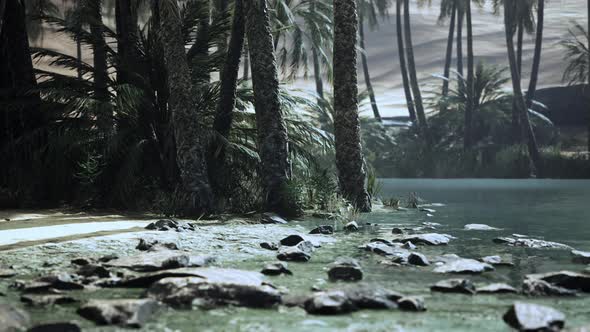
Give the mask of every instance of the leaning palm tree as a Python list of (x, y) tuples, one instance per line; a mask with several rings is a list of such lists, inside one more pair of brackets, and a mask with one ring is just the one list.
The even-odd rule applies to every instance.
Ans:
[(333, 61), (334, 71), (334, 121), (336, 156), (336, 164), (338, 171), (339, 184), (342, 195), (358, 209), (363, 212), (369, 212), (371, 208), (371, 201), (365, 186), (366, 173), (364, 167), (360, 139), (360, 123), (359, 119), (357, 93), (358, 93), (356, 72), (357, 60), (356, 52), (358, 23), (355, 0), (334, 0), (334, 47), (333, 51), (334, 57)]
[(510, 68), (515, 104), (519, 112), (521, 123), (524, 132), (526, 132), (527, 144), (530, 158), (535, 169), (538, 174), (543, 174), (543, 168), (542, 159), (537, 144), (535, 135), (528, 116), (528, 111), (521, 87), (520, 74), (518, 70), (518, 66), (514, 46), (514, 42), (516, 11), (517, 2), (521, 0), (504, 0), (504, 21), (507, 46), (508, 59), (510, 64)]
[[(561, 44), (566, 50), (565, 59), (568, 63), (562, 79), (570, 84), (583, 84), (588, 82), (589, 88), (590, 86), (590, 26), (588, 31), (581, 25), (576, 22), (570, 30), (570, 37), (567, 39), (562, 41)], [(590, 121), (588, 127), (588, 151), (590, 151)]]
[(182, 184), (182, 191), (186, 196), (184, 213), (192, 215), (199, 215), (211, 212), (213, 205), (213, 197), (208, 178), (206, 159), (206, 143), (205, 130), (193, 108), (195, 103), (188, 62), (183, 39), (180, 11), (176, 0), (167, 0), (161, 2), (159, 10), (161, 17), (161, 25), (160, 30), (165, 50), (164, 55), (168, 76), (169, 100), (176, 144), (177, 158)]
[(396, 32), (397, 40), (398, 54), (400, 65), (405, 98), (409, 114), (410, 119), (412, 123), (416, 123), (417, 121), (416, 113), (412, 96), (407, 69), (405, 46), (403, 34), (402, 10), (403, 0), (396, 0)]
[(473, 141), (473, 122), (474, 102), (473, 98), (474, 80), (474, 62), (473, 39), (472, 17), (471, 8), (471, 0), (466, 0), (466, 6), (465, 10), (466, 16), (467, 38), (467, 80), (465, 89), (467, 90), (467, 97), (465, 111), (464, 138), (464, 149), (468, 149), (471, 148)]
[(287, 196), (289, 175), (289, 167), (286, 125), (281, 110), (279, 98), (279, 84), (274, 49), (266, 0), (244, 0), (244, 11), (246, 26), (246, 31), (251, 58), (252, 83), (254, 91), (254, 103), (258, 135), (258, 150), (261, 162), (262, 180), (266, 210), (289, 216), (301, 212), (292, 210), (293, 204)]
[[(447, 46), (445, 56), (445, 63), (443, 76), (447, 79), (443, 80), (442, 95), (447, 97), (449, 89), (449, 80), (451, 65), (453, 48), (453, 44), (455, 33), (455, 28), (457, 9), (457, 4), (455, 0), (447, 0), (441, 2), (441, 10), (439, 16), (439, 22), (443, 22), (446, 18), (450, 16), (449, 31), (447, 41)], [(445, 110), (441, 108), (442, 112)]]
[(538, 76), (541, 58), (542, 46), (543, 41), (544, 19), (544, 12), (545, 0), (538, 0), (537, 5), (537, 16), (535, 41), (535, 45), (531, 75), (528, 89), (526, 95), (527, 108), (531, 108), (535, 94), (538, 80)]

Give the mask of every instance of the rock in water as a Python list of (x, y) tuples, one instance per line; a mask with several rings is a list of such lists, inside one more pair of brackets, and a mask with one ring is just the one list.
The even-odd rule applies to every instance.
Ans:
[(343, 291), (331, 291), (327, 292), (317, 292), (304, 303), (304, 308), (309, 314), (328, 315), (346, 314), (355, 311), (357, 308)]
[(4, 269), (0, 268), (0, 279), (5, 278), (10, 278), (16, 276), (16, 271), (15, 271), (12, 269)]
[(273, 242), (262, 242), (264, 243), (260, 243), (260, 247), (265, 249), (275, 251), (279, 249), (279, 245), (277, 243)]
[(397, 239), (396, 241), (402, 242), (406, 242), (410, 241), (414, 244), (431, 245), (435, 246), (438, 245), (445, 245), (449, 243), (452, 238), (451, 236), (445, 234), (431, 233), (424, 234), (416, 234), (404, 236)]
[(464, 226), (464, 230), (475, 231), (487, 231), (502, 230), (499, 228), (491, 227), (491, 226), (483, 224), (468, 224)]
[(343, 290), (348, 298), (350, 299), (354, 306), (360, 309), (395, 309), (398, 307), (397, 302), (402, 296), (401, 294), (379, 286), (359, 284), (352, 287), (349, 287)]
[(404, 233), (404, 232), (401, 228), (397, 227), (394, 227), (392, 230), (392, 234), (394, 234), (399, 235)]
[(161, 243), (157, 240), (149, 240), (141, 239), (136, 247), (137, 250), (144, 251), (151, 251), (163, 249), (172, 250), (179, 250), (178, 246), (174, 243)]
[(279, 263), (274, 263), (266, 265), (262, 270), (261, 273), (265, 275), (275, 276), (283, 274), (290, 275), (294, 274), (288, 269), (287, 264), (282, 262), (277, 262)]
[(523, 293), (528, 296), (574, 296), (577, 294), (576, 291), (553, 285), (543, 280), (535, 279), (524, 279), (522, 287)]
[(293, 247), (281, 247), (277, 255), (277, 259), (284, 261), (308, 262), (311, 257), (311, 254), (313, 250), (313, 246), (309, 241), (304, 241)]
[(476, 260), (470, 259), (461, 258), (454, 260), (452, 260), (442, 265), (435, 268), (433, 272), (440, 273), (445, 273), (468, 274), (477, 274), (485, 272), (495, 270), (492, 266), (486, 263), (482, 263)]
[(427, 258), (423, 254), (419, 253), (410, 253), (407, 259), (408, 264), (419, 266), (426, 266), (430, 265), (430, 263)]
[(487, 256), (480, 259), (483, 263), (486, 263), (495, 266), (514, 266), (514, 263), (509, 260), (497, 255), (493, 255), (495, 256)]
[(72, 322), (58, 322), (54, 323), (49, 323), (37, 325), (31, 328), (26, 332), (80, 332), (81, 329), (78, 323)]
[(334, 281), (340, 280), (345, 281), (360, 281), (363, 277), (363, 273), (360, 265), (357, 260), (350, 258), (340, 258), (332, 264), (328, 271), (329, 280)]
[(310, 231), (310, 234), (318, 234), (329, 235), (334, 233), (334, 229), (333, 226), (327, 225), (321, 225), (317, 227)]
[(469, 294), (471, 295), (476, 293), (476, 289), (471, 280), (465, 279), (446, 279), (448, 280), (443, 280), (436, 283), (435, 285), (431, 286), (431, 291), (437, 292), (452, 293), (456, 293)]
[(10, 332), (23, 330), (27, 328), (30, 324), (30, 320), (29, 315), (25, 312), (11, 306), (7, 304), (0, 304), (0, 331), (6, 331)]
[(264, 213), (261, 215), (260, 222), (263, 224), (287, 224), (288, 222), (284, 219), (278, 215), (273, 213)]
[(400, 299), (399, 299), (397, 303), (400, 310), (409, 311), (414, 311), (418, 312), (422, 311), (426, 311), (426, 307), (422, 299), (417, 297), (404, 297)]
[(268, 308), (281, 303), (281, 296), (277, 289), (264, 281), (263, 277), (260, 273), (240, 270), (213, 268), (203, 268), (192, 277), (164, 278), (155, 283), (146, 291), (149, 297), (176, 307), (185, 307), (197, 304), (205, 307), (224, 305), (230, 305), (260, 308)]
[(535, 304), (517, 302), (504, 314), (503, 318), (506, 323), (512, 327), (520, 331), (559, 331), (564, 327), (565, 321), (565, 315), (562, 313), (552, 308)]
[(305, 241), (304, 238), (299, 235), (290, 235), (280, 240), (280, 244), (284, 246), (295, 246), (301, 242)]
[(359, 231), (359, 226), (357, 222), (355, 221), (351, 221), (344, 226), (344, 230), (350, 232), (354, 232)]
[(84, 289), (83, 285), (75, 281), (71, 275), (66, 273), (59, 273), (61, 274), (50, 275), (39, 278), (36, 282), (44, 283), (48, 283), (50, 288), (61, 290), (79, 290)]
[(574, 272), (568, 271), (561, 271), (557, 272), (553, 272), (538, 274), (533, 274), (525, 276), (528, 279), (534, 279), (543, 280), (555, 286), (561, 287), (572, 290), (577, 290), (585, 292), (590, 292), (590, 275), (588, 274)]
[(21, 296), (21, 302), (31, 306), (38, 307), (67, 304), (75, 303), (78, 301), (74, 298), (69, 296), (53, 294), (48, 295), (25, 295)]
[(517, 293), (518, 291), (513, 287), (507, 284), (503, 283), (495, 283), (480, 287), (477, 287), (477, 293), (490, 294), (498, 294), (513, 293)]
[(105, 268), (103, 266), (91, 264), (81, 266), (77, 271), (76, 273), (81, 276), (86, 277), (90, 277), (107, 278), (110, 276), (110, 272)]
[(170, 250), (160, 250), (162, 251), (148, 252), (137, 255), (124, 257), (109, 261), (105, 266), (128, 269), (141, 272), (146, 272), (187, 267), (201, 267), (209, 264), (215, 260), (211, 257), (207, 256), (193, 256), (176, 251)]
[(163, 219), (152, 223), (146, 226), (146, 229), (150, 230), (165, 231), (174, 230), (178, 232), (189, 231), (194, 231), (195, 229), (193, 225), (189, 223), (170, 219)]
[(579, 250), (574, 250), (571, 252), (574, 257), (573, 260), (574, 262), (584, 264), (590, 264), (590, 252), (578, 251)]
[(494, 238), (493, 241), (495, 243), (502, 244), (506, 244), (510, 246), (531, 248), (536, 249), (560, 249), (570, 250), (574, 249), (567, 245), (555, 242), (548, 241), (528, 238), (516, 238), (504, 237)]
[(147, 321), (157, 310), (159, 306), (157, 301), (150, 299), (116, 299), (114, 300), (92, 300), (77, 310), (77, 313), (83, 317), (94, 322), (99, 325), (116, 325), (124, 327), (141, 328)]

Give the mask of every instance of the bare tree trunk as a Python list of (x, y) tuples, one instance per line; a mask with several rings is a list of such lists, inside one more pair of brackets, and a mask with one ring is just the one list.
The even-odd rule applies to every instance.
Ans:
[(398, 53), (400, 64), (403, 85), (406, 102), (411, 122), (415, 124), (417, 123), (417, 119), (408, 76), (406, 60), (405, 53), (405, 49), (403, 37), (402, 16), (402, 8), (403, 0), (396, 0), (396, 29), (398, 49)]
[(522, 126), (527, 135), (527, 144), (530, 158), (536, 171), (539, 175), (543, 175), (543, 168), (542, 159), (537, 144), (534, 132), (530, 122), (525, 100), (522, 92), (515, 51), (513, 38), (514, 38), (513, 20), (515, 16), (514, 9), (511, 7), (512, 3), (508, 0), (504, 0), (504, 20), (507, 46), (508, 56), (510, 67), (514, 96), (519, 112)]
[(463, 51), (462, 47), (463, 43), (463, 37), (462, 33), (463, 29), (464, 13), (465, 10), (464, 7), (458, 7), (457, 28), (457, 71), (462, 77), (464, 73), (463, 66)]
[[(449, 31), (447, 42), (447, 45), (445, 61), (444, 74), (445, 80), (443, 80), (442, 95), (444, 97), (448, 97), (449, 87), (450, 71), (452, 59), (453, 48), (453, 44), (455, 32), (455, 28), (456, 14), (457, 11), (455, 2), (453, 5), (452, 12), (450, 20)], [(445, 108), (440, 110), (443, 111), (447, 109)]]
[(249, 48), (247, 44), (248, 43), (245, 43), (244, 48), (244, 58), (243, 73), (242, 77), (243, 81), (248, 81), (249, 79), (250, 62), (249, 59)]
[[(211, 79), (209, 71), (207, 67), (201, 65), (204, 61), (208, 59), (209, 54), (210, 28), (211, 5), (209, 0), (203, 0), (202, 3), (204, 8), (200, 9), (203, 13), (203, 14), (200, 18), (196, 39), (194, 43), (187, 53), (187, 55), (193, 79), (196, 84), (204, 84), (209, 83)], [(197, 63), (202, 66), (196, 66)]]
[(421, 93), (417, 77), (416, 68), (414, 58), (413, 46), (411, 34), (410, 12), (409, 7), (409, 0), (404, 0), (404, 22), (405, 26), (404, 28), (406, 52), (410, 82), (414, 99), (414, 103), (419, 123), (420, 130), (423, 137), (427, 143), (428, 147), (432, 143), (430, 135), (423, 105)]
[(172, 120), (176, 142), (177, 158), (183, 189), (188, 197), (184, 210), (184, 214), (196, 216), (211, 213), (213, 204), (213, 196), (209, 183), (205, 153), (207, 147), (205, 129), (201, 124), (194, 107), (194, 103), (191, 79), (181, 31), (179, 11), (176, 1), (171, 1), (160, 8), (162, 41), (165, 49), (164, 55), (168, 76), (168, 82), (170, 94), (169, 104), (172, 114)]
[[(588, 152), (590, 152), (590, 107), (588, 107)], [(588, 0), (587, 9), (588, 10), (587, 17), (588, 24), (587, 31), (589, 35), (590, 36), (590, 0)], [(587, 67), (588, 71), (588, 75), (587, 80), (588, 78), (588, 84), (587, 88), (590, 89), (590, 51), (588, 54), (588, 63)], [(590, 48), (590, 37), (589, 36), (588, 45), (589, 50)]]
[(358, 209), (363, 212), (369, 212), (371, 208), (371, 200), (365, 188), (366, 173), (364, 168), (360, 134), (360, 121), (358, 116), (357, 59), (357, 54), (356, 50), (358, 21), (355, 0), (334, 0), (334, 47), (333, 51), (334, 81), (334, 119), (336, 158), (336, 164), (338, 171), (339, 184), (342, 195)]
[[(312, 57), (314, 69), (314, 77), (316, 88), (316, 92), (318, 96), (318, 104), (324, 98), (323, 83), (320, 58), (318, 53), (317, 46), (313, 42), (311, 46), (312, 48)], [(313, 1), (310, 5), (310, 11), (315, 14), (315, 4)], [(315, 29), (312, 31), (316, 31)]]
[(527, 108), (531, 109), (536, 89), (538, 80), (538, 76), (541, 58), (543, 41), (544, 23), (544, 12), (545, 0), (538, 0), (537, 13), (537, 24), (536, 33), (535, 46), (531, 76), (528, 89), (526, 95)]
[(471, 7), (471, 0), (466, 0), (466, 9), (467, 43), (467, 85), (466, 89), (467, 99), (465, 107), (464, 141), (464, 149), (471, 149), (473, 142), (473, 115), (475, 103), (474, 100), (474, 62), (473, 39)]
[(365, 46), (364, 25), (363, 27), (364, 22), (362, 10), (361, 9), (359, 16), (359, 42), (361, 50), (361, 60), (363, 69), (364, 77), (365, 82), (371, 103), (372, 110), (375, 118), (380, 122), (382, 121), (376, 101), (375, 95), (371, 81), (368, 65), (367, 57), (366, 52)]
[(517, 66), (519, 73), (519, 74), (522, 79), (522, 67), (523, 49), (524, 29), (524, 25), (521, 19), (519, 18), (518, 28), (517, 33)]
[(117, 51), (121, 62), (117, 68), (117, 78), (120, 83), (134, 83), (139, 86), (140, 82), (135, 78), (140, 71), (140, 58), (138, 54), (136, 45), (139, 33), (138, 28), (138, 18), (136, 8), (132, 7), (132, 1), (126, 0), (117, 0), (115, 4), (115, 11), (117, 34)]
[(244, 0), (244, 9), (249, 49), (252, 55), (251, 59), (252, 79), (257, 126), (259, 155), (262, 163), (261, 168), (266, 210), (275, 212), (287, 216), (300, 213), (289, 199), (287, 192), (289, 168), (288, 155), (288, 141), (286, 125), (281, 112), (281, 107), (279, 99), (279, 86), (277, 68), (266, 0)]
[(94, 94), (96, 99), (104, 101), (108, 98), (107, 81), (108, 83), (107, 60), (107, 47), (104, 36), (102, 17), (102, 10), (101, 1), (86, 0), (86, 5), (90, 12), (90, 30), (93, 40), (93, 45), (94, 79)]

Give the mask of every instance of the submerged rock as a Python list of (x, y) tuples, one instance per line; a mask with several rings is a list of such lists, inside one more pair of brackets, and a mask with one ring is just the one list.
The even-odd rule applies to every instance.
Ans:
[(552, 308), (545, 306), (534, 304), (517, 302), (503, 315), (503, 320), (512, 327), (520, 331), (559, 331), (564, 327), (565, 321), (565, 315), (562, 313)]
[(573, 261), (577, 263), (586, 264), (590, 264), (590, 252), (586, 252), (577, 250), (572, 250), (571, 252), (574, 257), (573, 256)]
[(25, 312), (21, 310), (11, 306), (7, 304), (0, 303), (0, 331), (5, 331), (10, 332), (23, 330), (27, 328), (30, 324), (30, 320), (29, 315)]
[(560, 271), (558, 272), (553, 272), (538, 274), (533, 274), (525, 276), (528, 279), (533, 279), (542, 280), (556, 286), (572, 290), (577, 290), (585, 292), (590, 292), (590, 274), (579, 273), (570, 271)]
[(160, 250), (162, 251), (148, 252), (142, 254), (124, 257), (109, 261), (105, 266), (129, 269), (135, 271), (146, 272), (187, 267), (200, 267), (208, 265), (215, 260), (214, 258), (209, 256), (194, 256), (187, 254), (182, 254), (177, 251), (167, 250)]
[(39, 324), (27, 330), (27, 332), (78, 332), (82, 331), (78, 323), (74, 322), (56, 322), (52, 323)]
[(355, 221), (351, 221), (344, 226), (344, 230), (350, 232), (354, 232), (359, 231), (359, 226), (357, 222)]
[(495, 266), (514, 266), (513, 262), (500, 256), (496, 255), (492, 256), (487, 256), (480, 259), (482, 262)]
[(0, 268), (0, 279), (9, 278), (16, 276), (16, 271), (15, 271), (12, 269), (4, 269)]
[(531, 248), (536, 249), (562, 249), (570, 250), (574, 249), (567, 245), (555, 242), (535, 239), (527, 238), (516, 238), (504, 237), (494, 238), (493, 241), (495, 243), (502, 244), (506, 244), (510, 246)]
[(423, 299), (416, 297), (404, 297), (400, 299), (399, 299), (397, 303), (400, 310), (409, 311), (415, 311), (417, 312), (426, 311), (426, 307), (424, 303)]
[(363, 248), (368, 251), (376, 253), (380, 255), (391, 257), (395, 260), (400, 260), (406, 262), (408, 257), (411, 253), (409, 250), (401, 248), (399, 245), (388, 245), (384, 243), (380, 242), (371, 242), (366, 245)]
[(275, 276), (283, 274), (290, 275), (294, 274), (288, 268), (286, 263), (282, 262), (279, 262), (275, 263), (268, 264), (262, 269), (261, 273), (265, 275)]
[(318, 292), (305, 301), (304, 308), (309, 314), (326, 315), (333, 315), (350, 313), (357, 309), (348, 296), (342, 291), (330, 291), (328, 292)]
[(83, 266), (91, 264), (91, 260), (90, 260), (86, 258), (76, 258), (72, 260), (71, 259), (71, 264), (81, 266)]
[(48, 295), (25, 295), (21, 296), (20, 301), (30, 306), (39, 307), (56, 305), (69, 304), (75, 303), (78, 301), (74, 298), (69, 296), (63, 295), (52, 294)]
[(444, 234), (432, 233), (427, 233), (423, 234), (416, 234), (404, 236), (395, 240), (401, 242), (412, 242), (413, 244), (430, 245), (434, 246), (439, 245), (447, 245), (453, 237), (449, 235)]
[(469, 294), (471, 295), (476, 293), (476, 289), (471, 280), (465, 279), (446, 279), (448, 280), (443, 280), (436, 283), (436, 284), (430, 287), (431, 291), (437, 292), (450, 293), (456, 293)]
[(401, 228), (397, 227), (395, 227), (393, 228), (391, 233), (394, 234), (399, 235), (404, 233), (404, 232)]
[(361, 309), (396, 309), (398, 306), (397, 301), (403, 297), (401, 294), (379, 286), (363, 284), (359, 284), (342, 290), (351, 301), (356, 308)]
[(140, 239), (138, 244), (136, 247), (137, 250), (144, 251), (151, 251), (160, 249), (175, 250), (179, 250), (178, 246), (174, 243), (161, 243), (157, 240), (150, 240)]
[[(84, 289), (84, 285), (74, 280), (71, 274), (64, 273), (57, 274), (44, 276), (36, 280), (38, 282), (37, 286), (43, 288), (43, 283), (47, 283), (47, 288), (51, 288), (59, 290), (79, 290)], [(34, 284), (29, 284), (30, 287)], [(26, 292), (26, 286), (25, 289)]]
[(513, 287), (507, 284), (503, 283), (492, 283), (494, 284), (489, 284), (485, 286), (479, 287), (476, 288), (477, 293), (490, 294), (495, 294), (514, 293), (518, 293), (518, 291)]
[(273, 242), (262, 242), (261, 244), (260, 242), (260, 247), (265, 249), (275, 251), (279, 249), (279, 245), (277, 243)]
[(557, 286), (551, 284), (546, 281), (538, 279), (525, 279), (522, 286), (523, 292), (526, 296), (576, 296), (576, 291)]
[(287, 246), (295, 246), (301, 242), (305, 241), (305, 240), (302, 236), (298, 235), (290, 235), (280, 240), (280, 245)]
[(310, 231), (310, 234), (318, 234), (329, 235), (334, 233), (334, 229), (333, 226), (327, 225), (321, 225), (317, 227)]
[(313, 249), (313, 245), (308, 241), (304, 241), (292, 247), (281, 247), (277, 255), (277, 259), (283, 261), (287, 261), (306, 262), (310, 260)]
[(287, 224), (288, 222), (284, 219), (278, 215), (273, 213), (264, 213), (261, 215), (260, 222), (263, 224)]
[(407, 258), (407, 263), (412, 265), (421, 266), (426, 266), (430, 265), (430, 263), (426, 256), (420, 253), (410, 253)]
[(82, 307), (78, 309), (77, 313), (83, 317), (94, 322), (99, 325), (116, 325), (124, 327), (141, 328), (159, 308), (158, 302), (151, 299), (116, 299), (112, 300), (91, 300)]
[(422, 212), (426, 212), (431, 214), (436, 213), (436, 210), (428, 208), (425, 208), (423, 207), (419, 209)]
[(485, 272), (494, 270), (493, 266), (486, 263), (483, 263), (473, 259), (458, 258), (445, 263), (442, 265), (435, 268), (434, 271), (436, 273), (444, 273), (467, 274), (477, 274)]
[(81, 276), (85, 277), (89, 277), (108, 278), (110, 275), (110, 271), (103, 267), (103, 266), (91, 264), (81, 266), (77, 271), (76, 273)]
[(473, 231), (489, 231), (502, 230), (499, 228), (491, 227), (491, 226), (484, 224), (468, 224), (464, 226), (464, 230)]
[(148, 297), (178, 307), (185, 307), (195, 304), (206, 307), (224, 305), (230, 305), (261, 308), (273, 307), (281, 302), (281, 296), (278, 290), (264, 281), (262, 274), (255, 272), (231, 269), (203, 268), (201, 272), (191, 277), (181, 277), (161, 279), (152, 285), (147, 292)]
[(340, 258), (333, 263), (332, 263), (328, 271), (329, 280), (334, 281), (340, 280), (345, 281), (360, 281), (363, 277), (363, 272), (360, 265), (357, 260), (350, 258)]
[(410, 241), (405, 242), (402, 246), (402, 248), (410, 250), (415, 250), (417, 247)]
[(164, 219), (148, 224), (145, 228), (149, 230), (166, 231), (173, 230), (179, 232), (190, 231), (194, 231), (195, 229), (194, 225), (190, 223), (186, 222), (169, 219)]

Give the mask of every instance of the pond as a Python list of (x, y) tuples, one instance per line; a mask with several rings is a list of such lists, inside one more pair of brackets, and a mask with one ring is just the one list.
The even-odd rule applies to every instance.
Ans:
[[(520, 295), (471, 295), (431, 293), (428, 287), (437, 281), (453, 277), (432, 273), (432, 267), (392, 266), (381, 264), (386, 258), (357, 248), (374, 237), (391, 238), (390, 230), (394, 224), (419, 225), (425, 221), (440, 223), (435, 232), (451, 234), (456, 237), (449, 245), (436, 247), (419, 247), (418, 251), (430, 257), (446, 254), (456, 254), (468, 258), (498, 255), (510, 257), (515, 265), (511, 267), (497, 267), (495, 271), (476, 276), (466, 276), (478, 284), (504, 282), (519, 289), (525, 274), (563, 270), (582, 271), (586, 266), (572, 263), (570, 250), (520, 248), (492, 243), (493, 238), (517, 233), (566, 244), (580, 250), (590, 251), (590, 181), (532, 180), (419, 180), (383, 179), (382, 197), (407, 197), (409, 192), (415, 192), (426, 201), (445, 205), (433, 207), (436, 211), (431, 217), (417, 210), (396, 211), (380, 208), (361, 217), (360, 223), (374, 223), (380, 225), (364, 232), (347, 234), (340, 232), (335, 234), (336, 242), (326, 244), (316, 251), (308, 263), (289, 263), (293, 276), (269, 277), (270, 282), (279, 287), (288, 289), (291, 294), (309, 294), (312, 286), (328, 289), (343, 286), (328, 281), (325, 267), (340, 256), (354, 257), (360, 261), (364, 271), (364, 282), (381, 285), (404, 294), (423, 297), (428, 309), (424, 314), (398, 311), (362, 311), (349, 315), (328, 317), (307, 315), (302, 309), (281, 307), (275, 310), (257, 310), (241, 308), (226, 308), (203, 311), (164, 310), (158, 318), (144, 328), (149, 331), (342, 331), (510, 331), (501, 318), (513, 301), (527, 301), (551, 306), (567, 314), (566, 327), (571, 327), (590, 324), (590, 297), (585, 295), (573, 298), (527, 298)], [(221, 261), (221, 266), (257, 270), (276, 259), (268, 255), (253, 255)], [(42, 321), (55, 316), (82, 321), (75, 313), (75, 307), (64, 307), (51, 311), (33, 311), (35, 321)], [(110, 290), (106, 293), (78, 294), (81, 298), (138, 296), (138, 291)], [(502, 229), (497, 231), (465, 231), (463, 225), (472, 223), (485, 224)], [(327, 222), (310, 218), (296, 224), (306, 230)], [(116, 328), (97, 328), (86, 322), (82, 322), (89, 331), (112, 331)]]

